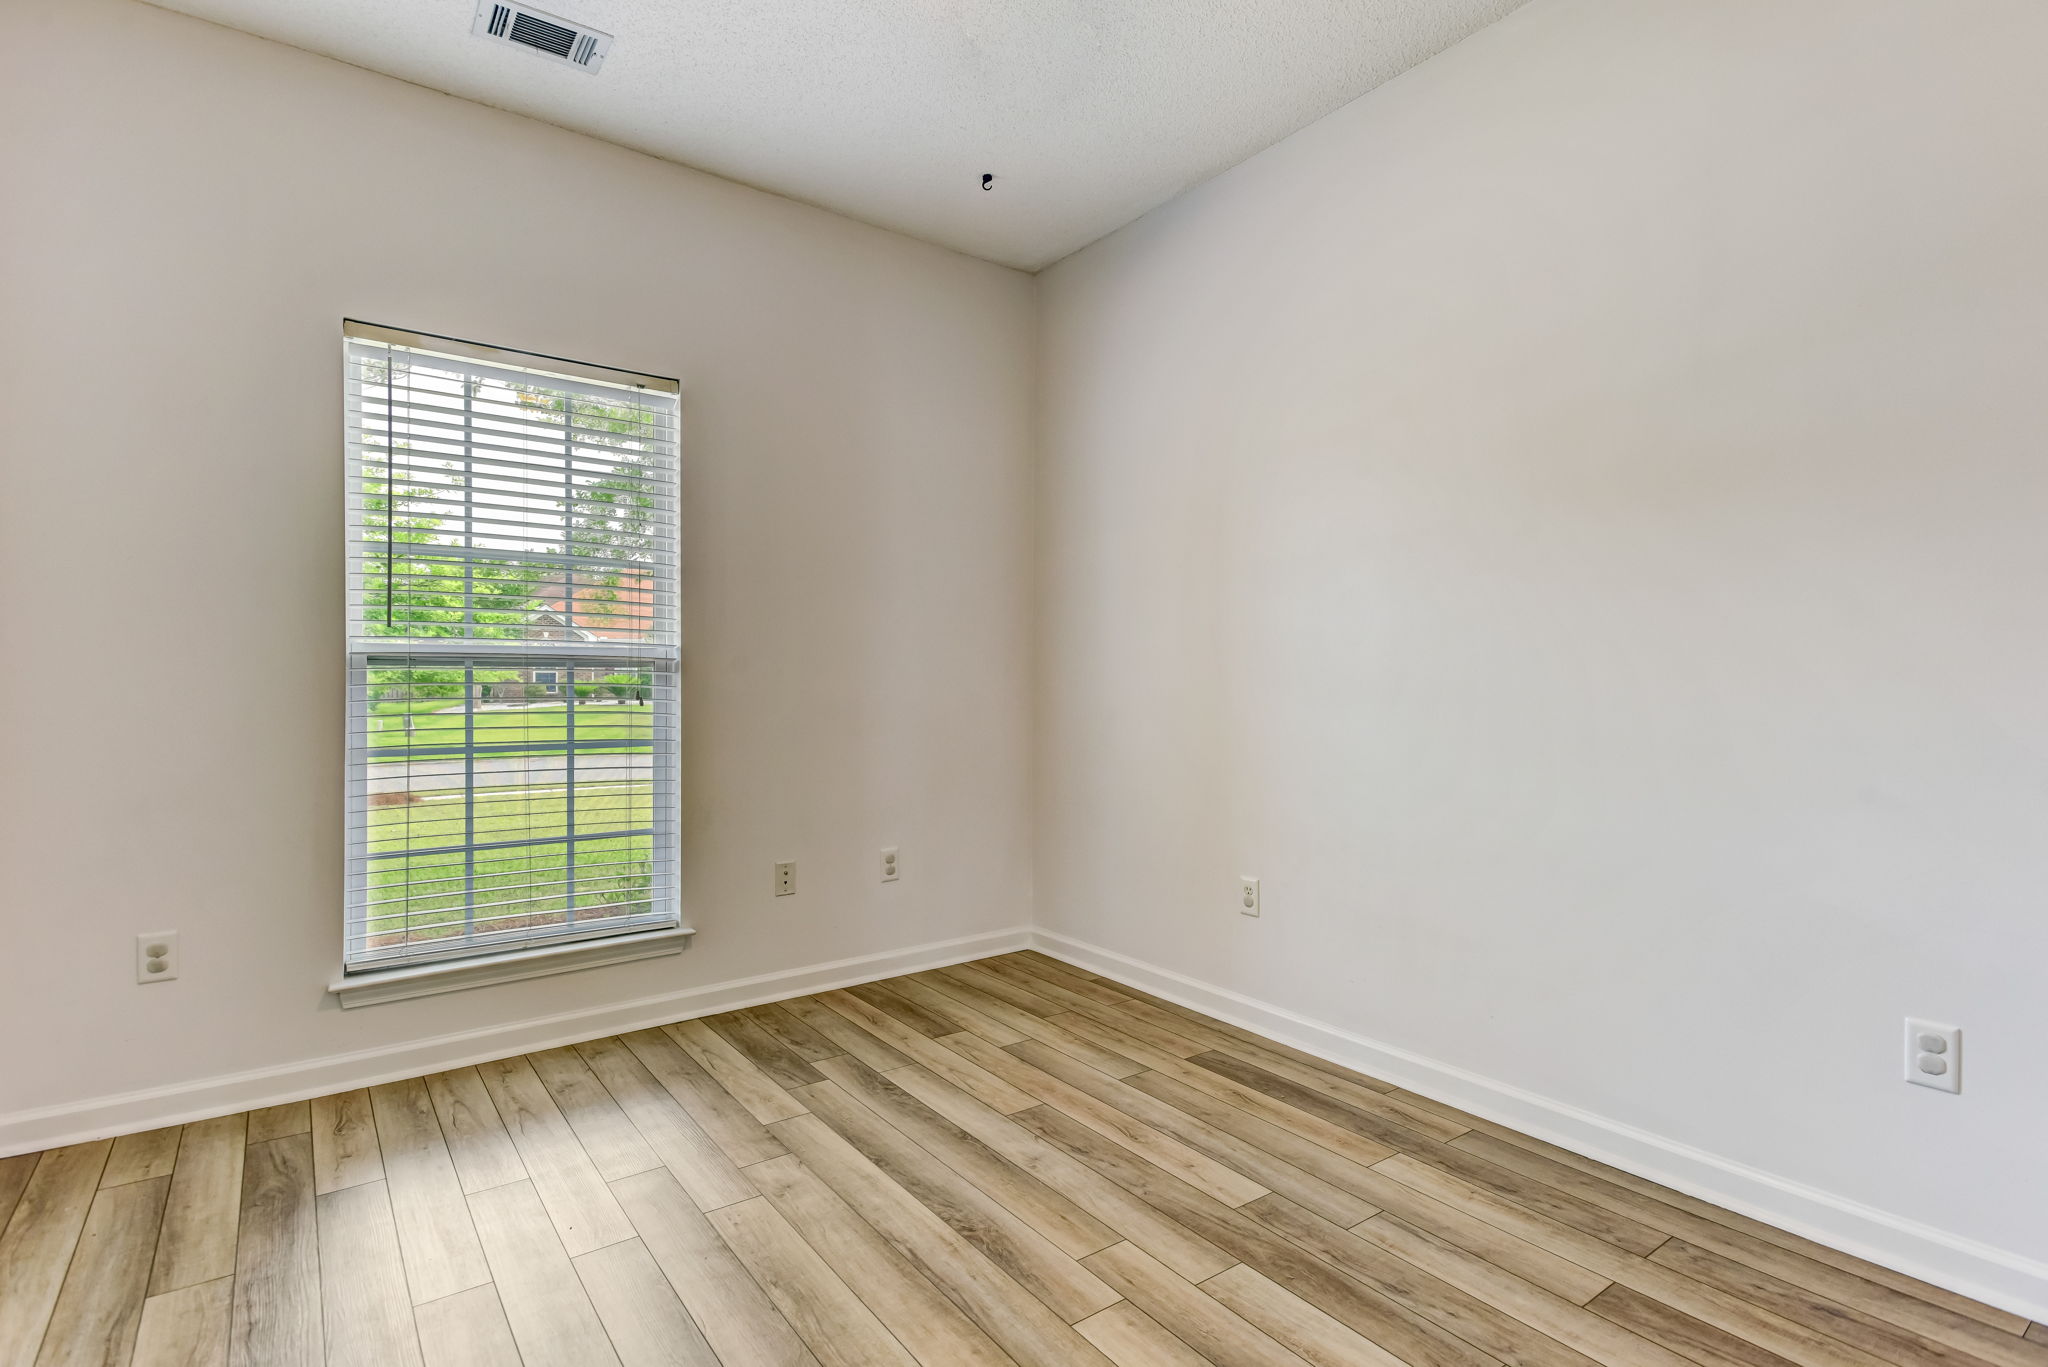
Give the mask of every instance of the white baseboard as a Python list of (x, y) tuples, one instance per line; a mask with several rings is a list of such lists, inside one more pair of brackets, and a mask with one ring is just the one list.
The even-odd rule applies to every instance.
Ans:
[(838, 988), (1021, 949), (1031, 942), (1028, 928), (1014, 928), (810, 966), (375, 1049), (304, 1060), (277, 1066), (0, 1116), (0, 1156), (45, 1149), (345, 1091), (728, 1010)]
[(2048, 1265), (1799, 1183), (1449, 1065), (1309, 1019), (1282, 1008), (1042, 928), (1032, 933), (1034, 947), (1054, 957), (1399, 1086), (1803, 1237), (2028, 1318), (2048, 1324)]

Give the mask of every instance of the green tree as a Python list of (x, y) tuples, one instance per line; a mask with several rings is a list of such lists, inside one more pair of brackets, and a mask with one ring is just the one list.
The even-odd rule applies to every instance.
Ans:
[[(614, 600), (628, 571), (610, 569), (566, 576), (555, 562), (523, 558), (517, 551), (479, 556), (437, 508), (461, 497), (474, 478), (464, 462), (414, 450), (405, 438), (393, 442), (393, 455), (413, 466), (442, 466), (433, 483), (393, 479), (395, 460), (366, 455), (360, 474), (363, 524), (362, 592), (365, 627), (372, 636), (438, 639), (526, 639), (536, 614), (557, 597), (573, 597), (578, 604)], [(653, 454), (646, 449), (648, 416), (639, 410), (548, 390), (513, 386), (520, 408), (573, 427), (578, 446), (601, 448), (608, 472), (569, 487), (553, 501), (559, 510), (559, 544), (544, 548), (553, 552), (652, 564), (660, 541), (658, 500), (647, 492)], [(462, 695), (463, 671), (448, 669), (387, 669), (371, 671), (372, 697), (391, 706)], [(482, 690), (519, 681), (516, 671), (490, 670), (471, 674)], [(646, 701), (646, 687), (621, 692), (614, 684), (641, 677), (620, 675), (604, 681), (615, 697)], [(390, 381), (387, 367), (372, 364), (364, 370), (364, 384), (382, 386)], [(467, 398), (477, 399), (486, 381), (470, 379)], [(575, 685), (575, 696), (592, 696), (597, 685)]]
[[(422, 638), (522, 638), (551, 577), (543, 567), (514, 557), (480, 558), (444, 530), (447, 521), (433, 506), (460, 494), (471, 478), (460, 461), (446, 461), (445, 483), (438, 487), (392, 480), (390, 463), (370, 456), (361, 468), (365, 556), (362, 563), (363, 616), (371, 635)], [(414, 465), (436, 462), (433, 453), (415, 453), (407, 440), (398, 438), (392, 448)], [(365, 384), (387, 383), (383, 366), (366, 369)], [(483, 381), (468, 381), (472, 399)]]
[(565, 504), (568, 549), (572, 554), (652, 563), (659, 544), (659, 500), (648, 492), (655, 473), (649, 448), (651, 416), (631, 406), (614, 406), (571, 395), (558, 395), (550, 403), (576, 430), (576, 439), (582, 446), (600, 448), (595, 454), (613, 467), (592, 481), (577, 486)]
[[(661, 545), (661, 501), (649, 491), (657, 474), (649, 448), (651, 415), (632, 406), (607, 404), (580, 395), (521, 389), (522, 406), (550, 414), (573, 430), (579, 464), (609, 466), (603, 473), (574, 484), (562, 499), (564, 549), (571, 555), (612, 561), (645, 562), (652, 571)], [(616, 568), (577, 571), (563, 595), (573, 599), (579, 624), (612, 622), (627, 630), (645, 627), (644, 619), (624, 608), (607, 609), (601, 605), (621, 603), (620, 591), (634, 572)]]

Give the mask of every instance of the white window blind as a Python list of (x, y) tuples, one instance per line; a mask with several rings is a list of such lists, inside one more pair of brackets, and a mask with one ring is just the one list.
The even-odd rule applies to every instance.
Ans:
[(362, 971), (676, 926), (678, 821), (677, 386), (671, 381), (354, 323), (346, 326), (348, 721), (345, 970)]

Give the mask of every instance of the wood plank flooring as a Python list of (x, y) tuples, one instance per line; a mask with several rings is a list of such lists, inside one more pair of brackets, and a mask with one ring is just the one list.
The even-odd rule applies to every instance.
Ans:
[(313, 1100), (0, 1161), (0, 1367), (314, 1367), (550, 1367), (1921, 1367), (2048, 1367), (2048, 1328), (1823, 1247), (1033, 953), (1021, 953)]

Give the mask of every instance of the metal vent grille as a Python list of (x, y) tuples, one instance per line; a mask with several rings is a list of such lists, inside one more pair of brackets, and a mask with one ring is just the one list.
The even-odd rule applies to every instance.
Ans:
[(612, 43), (611, 35), (523, 5), (504, 3), (500, 0), (479, 0), (471, 32), (481, 37), (513, 44), (592, 72), (600, 67)]
[(567, 58), (576, 44), (579, 36), (575, 30), (538, 18), (532, 14), (521, 12), (516, 15), (510, 27), (509, 36), (510, 41), (533, 47), (560, 57)]

